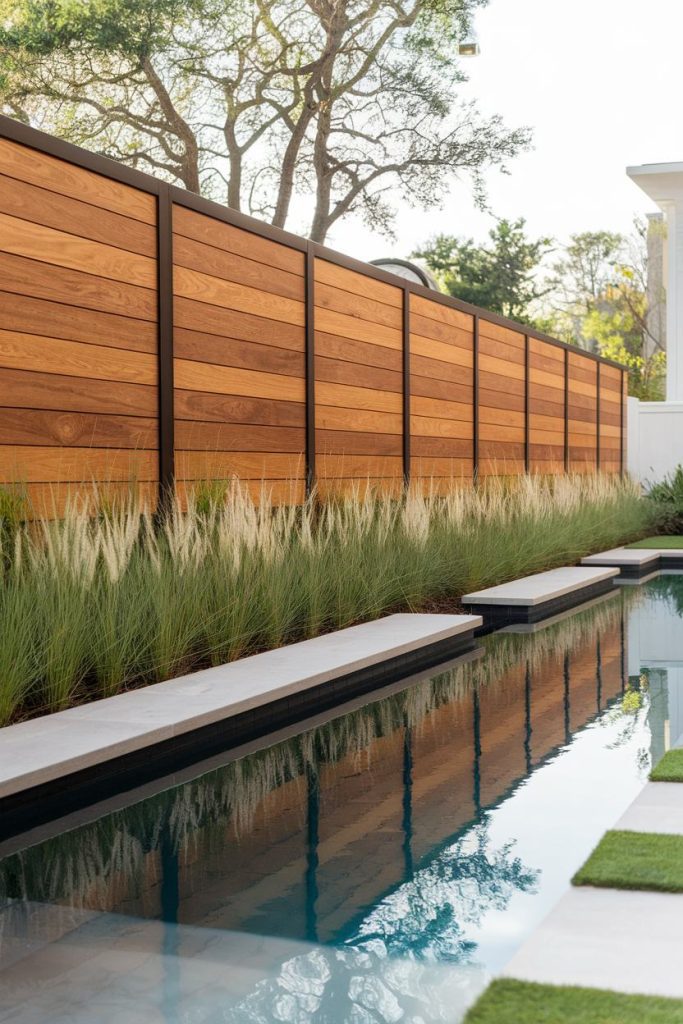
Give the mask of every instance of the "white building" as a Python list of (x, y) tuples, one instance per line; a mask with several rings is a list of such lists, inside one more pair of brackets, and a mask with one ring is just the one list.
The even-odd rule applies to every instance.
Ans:
[(627, 168), (627, 174), (653, 201), (662, 212), (666, 222), (666, 239), (663, 264), (666, 293), (666, 336), (667, 358), (666, 402), (641, 402), (631, 398), (628, 404), (628, 469), (641, 480), (653, 482), (661, 478), (683, 462), (683, 162), (641, 165)]

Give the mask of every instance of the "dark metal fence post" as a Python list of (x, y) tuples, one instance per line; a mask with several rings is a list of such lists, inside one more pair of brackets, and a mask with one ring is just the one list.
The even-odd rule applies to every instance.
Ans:
[(173, 246), (172, 223), (172, 201), (170, 187), (160, 182), (157, 198), (157, 269), (158, 291), (158, 415), (159, 489), (159, 503), (162, 508), (172, 495), (174, 483), (174, 372), (173, 337)]
[(525, 473), (529, 474), (530, 468), (530, 382), (529, 378), (530, 370), (530, 345), (529, 334), (524, 334), (524, 359), (525, 375), (524, 382), (525, 388), (524, 392), (525, 452)]
[(315, 256), (314, 243), (309, 242), (305, 253), (305, 390), (306, 408), (305, 431), (306, 466), (306, 496), (310, 495), (315, 485), (316, 477), (316, 443), (315, 420)]
[(410, 352), (410, 291), (408, 287), (404, 287), (403, 291), (402, 344), (403, 413), (403, 444), (402, 451), (404, 484), (406, 488), (409, 486), (411, 474), (411, 407)]
[(569, 354), (568, 349), (565, 349), (564, 356), (564, 464), (565, 472), (569, 471), (570, 460), (569, 455), (569, 417), (568, 413), (569, 393)]
[(596, 365), (596, 451), (596, 470), (600, 469), (601, 458), (600, 441), (601, 415), (600, 395), (601, 375), (601, 365), (598, 361)]
[(473, 482), (477, 483), (479, 471), (479, 316), (475, 314), (473, 318), (473, 446), (472, 450), (473, 468)]

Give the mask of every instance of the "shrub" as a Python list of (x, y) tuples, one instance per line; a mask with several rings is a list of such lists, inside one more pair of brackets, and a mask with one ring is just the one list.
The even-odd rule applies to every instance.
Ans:
[(657, 518), (660, 531), (667, 534), (683, 534), (683, 467), (679, 464), (673, 472), (667, 476), (660, 482), (651, 487), (648, 496), (655, 506), (655, 514)]

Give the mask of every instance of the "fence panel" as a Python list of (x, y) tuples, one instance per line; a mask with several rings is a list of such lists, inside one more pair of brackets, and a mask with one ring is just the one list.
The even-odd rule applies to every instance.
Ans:
[(369, 487), (397, 495), (408, 481), (427, 490), (443, 491), (453, 482), (497, 474), (623, 471), (625, 460), (627, 374), (623, 368), (521, 326), (334, 252), (0, 117), (0, 483), (25, 485), (37, 512), (61, 511), (68, 492), (96, 480), (109, 496), (135, 484), (153, 506), (165, 486), (176, 481), (181, 493), (197, 485), (239, 477), (257, 497), (264, 485), (275, 501), (299, 502), (314, 484), (322, 495)]
[(105, 481), (116, 490), (122, 481), (135, 479), (151, 497), (155, 494), (157, 477), (157, 346), (156, 197), (4, 138), (0, 138), (0, 472), (2, 479), (22, 482), (38, 509), (62, 508), (70, 486), (91, 480)]

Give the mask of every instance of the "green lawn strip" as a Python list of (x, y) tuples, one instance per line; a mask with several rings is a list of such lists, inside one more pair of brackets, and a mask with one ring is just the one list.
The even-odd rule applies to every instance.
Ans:
[(663, 834), (614, 830), (607, 832), (589, 858), (572, 879), (573, 885), (670, 892), (683, 892), (683, 836)]
[(463, 1024), (683, 1024), (683, 1000), (639, 995), (629, 995), (598, 989), (538, 984), (507, 979), (494, 980), (467, 1015)]
[(650, 774), (650, 779), (655, 782), (683, 782), (683, 749), (671, 749), (664, 756), (652, 770)]
[(631, 549), (674, 549), (683, 548), (683, 536), (658, 536), (645, 538), (625, 546)]

